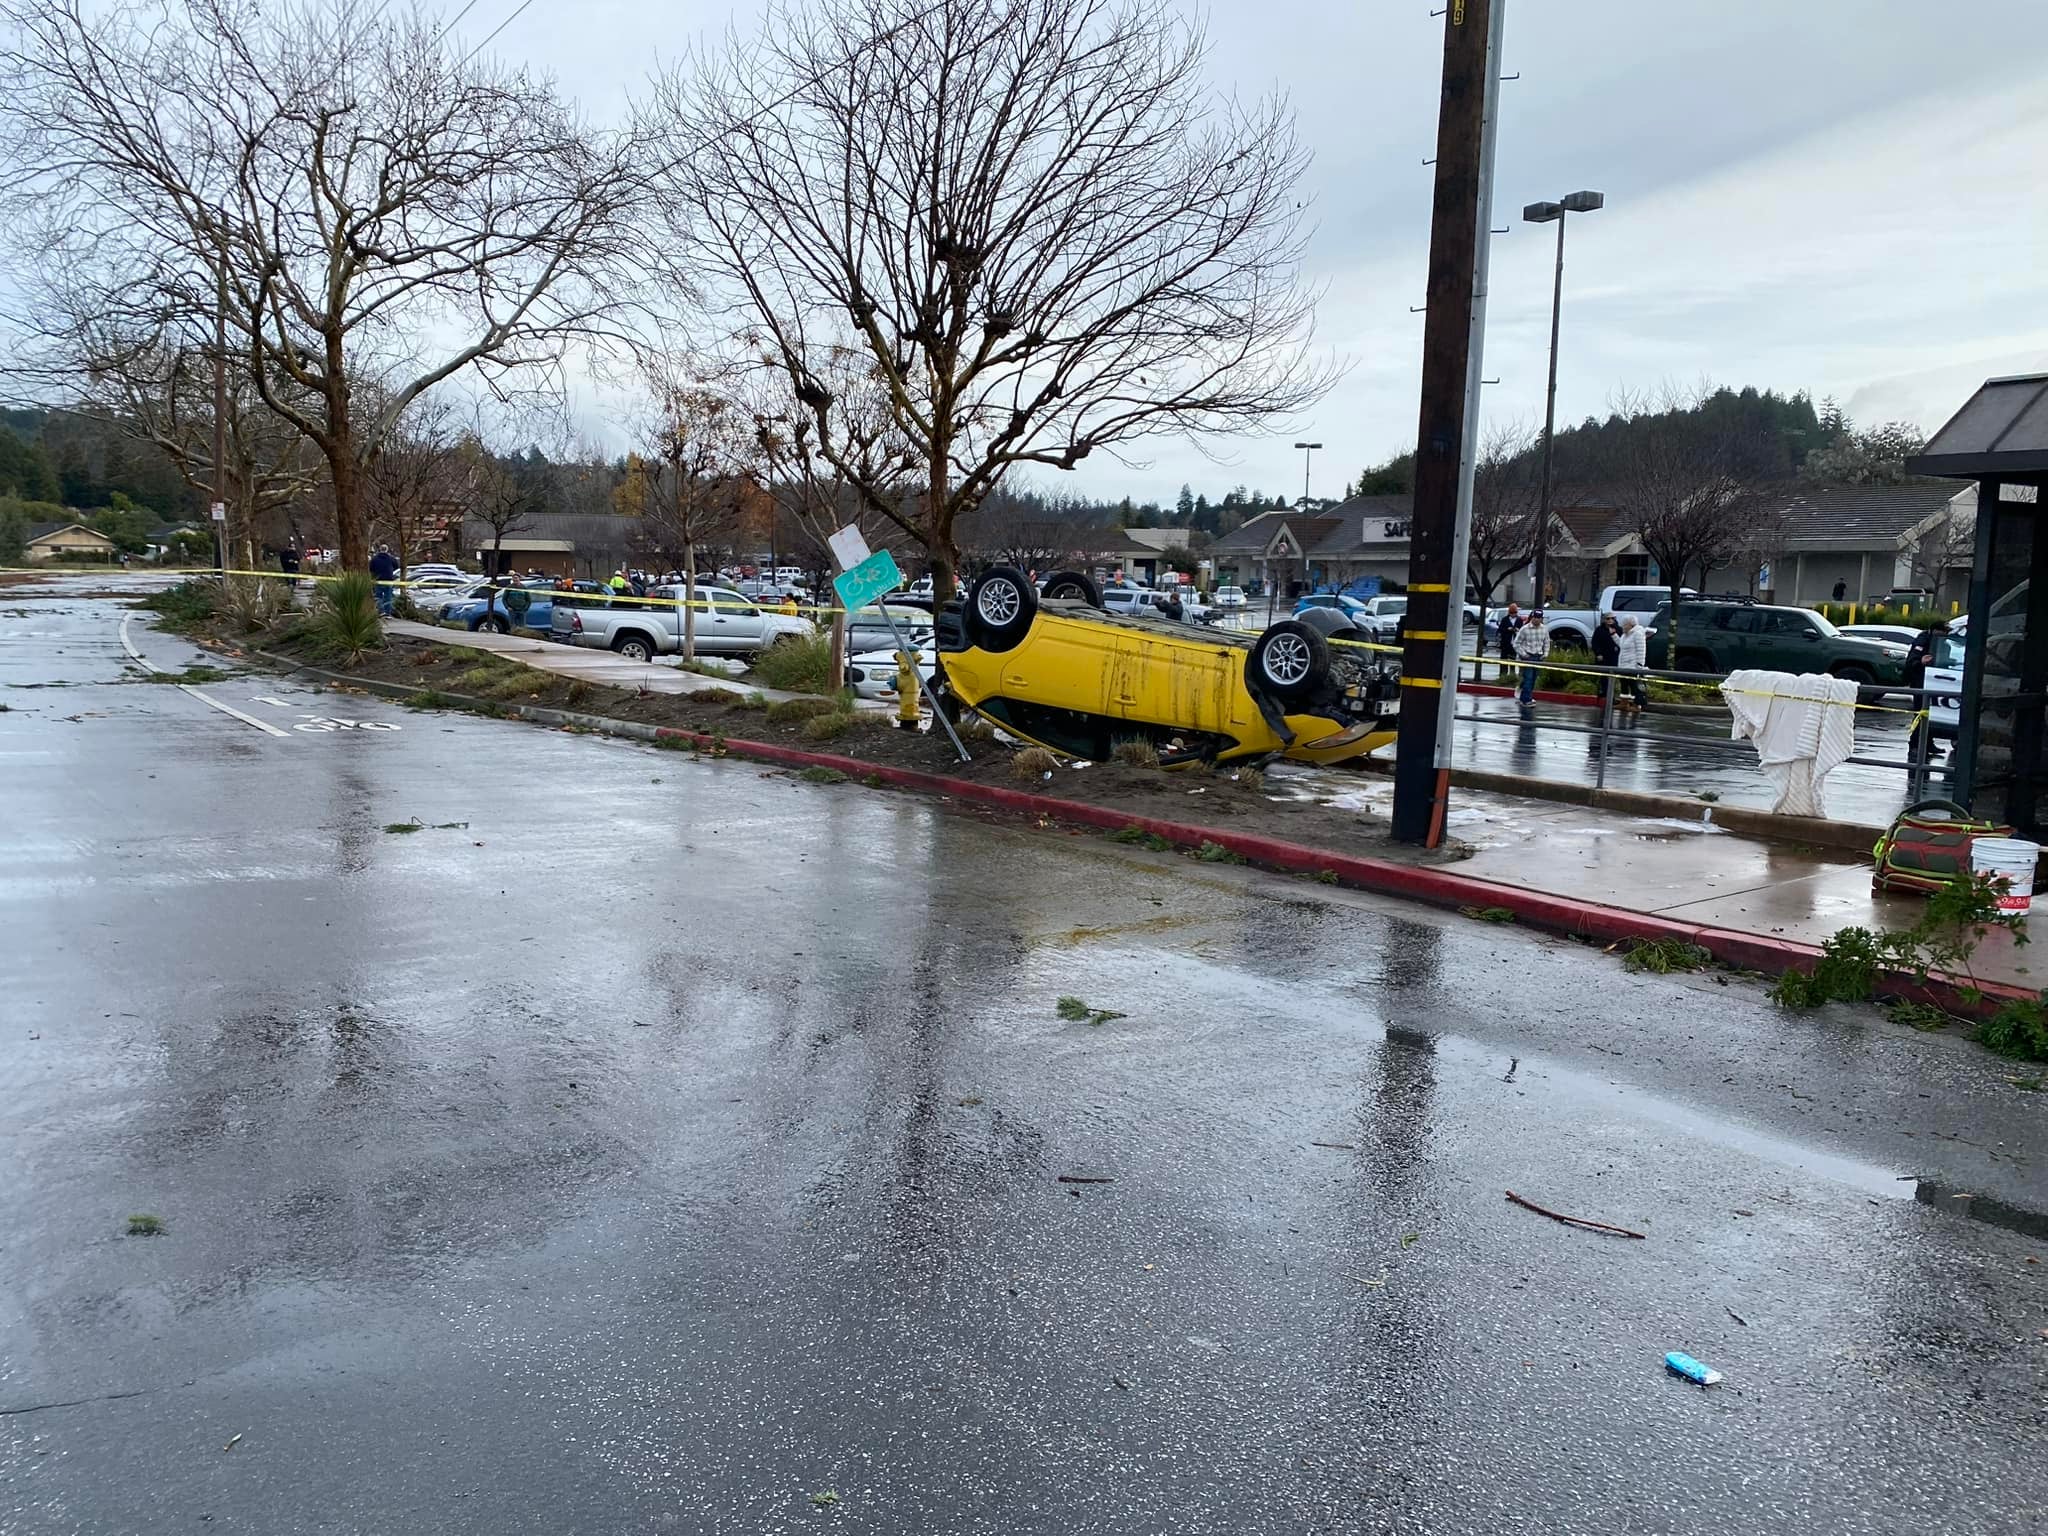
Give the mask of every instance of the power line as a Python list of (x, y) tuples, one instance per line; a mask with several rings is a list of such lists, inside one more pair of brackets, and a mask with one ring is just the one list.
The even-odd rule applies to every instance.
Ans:
[(457, 68), (465, 64), (486, 46), (532, 4), (534, 0), (521, 0), (519, 6), (458, 63)]
[(477, 0), (467, 0), (460, 10), (438, 31), (431, 46), (437, 45), (449, 33), (474, 6)]

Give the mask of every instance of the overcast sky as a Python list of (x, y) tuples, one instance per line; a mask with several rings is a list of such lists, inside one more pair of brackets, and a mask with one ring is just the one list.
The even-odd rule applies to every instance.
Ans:
[[(1541, 423), (1553, 231), (1518, 223), (1521, 205), (1586, 186), (1606, 193), (1607, 209), (1574, 220), (1568, 237), (1558, 419), (1603, 413), (1617, 390), (1701, 380), (1835, 395), (1859, 422), (1903, 417), (1932, 432), (1984, 376), (2048, 368), (2043, 172), (2048, 169), (2048, 0), (1803, 0), (1508, 0), (1501, 123), (1495, 197), (1499, 223), (1520, 226), (1494, 242), (1486, 355), (1487, 419)], [(1342, 7), (1301, 0), (1221, 0), (1208, 12), (1217, 88), (1248, 94), (1285, 89), (1316, 156), (1310, 185), (1319, 219), (1310, 276), (1326, 286), (1319, 340), (1351, 363), (1348, 379), (1305, 421), (1278, 424), (1273, 437), (1211, 441), (1218, 464), (1183, 442), (1160, 441), (1143, 467), (1092, 461), (1063, 483), (1080, 492), (1170, 501), (1184, 480), (1213, 496), (1238, 483), (1295, 496), (1301, 484), (1297, 436), (1321, 440), (1314, 490), (1332, 495), (1360, 468), (1414, 444), (1424, 279), (1443, 24), (1424, 0), (1369, 0)], [(493, 50), (547, 67), (598, 118), (614, 117), (643, 82), (652, 57), (758, 19), (759, 7), (697, 0), (538, 0), (498, 35)], [(458, 29), (481, 40), (517, 0), (481, 0)]]

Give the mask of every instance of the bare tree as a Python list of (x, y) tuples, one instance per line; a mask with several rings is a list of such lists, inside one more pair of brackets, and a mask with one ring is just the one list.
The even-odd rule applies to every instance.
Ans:
[(1536, 520), (1541, 508), (1539, 437), (1534, 430), (1517, 424), (1493, 428), (1485, 436), (1475, 465), (1467, 579), (1477, 591), (1482, 612), (1491, 605), (1501, 581), (1531, 561)]
[(962, 524), (962, 546), (1029, 572), (1043, 572), (1082, 563), (1101, 549), (1122, 542), (1121, 530), (1103, 526), (1090, 508), (1042, 499), (1034, 495), (1019, 496), (999, 487)]
[(639, 514), (641, 534), (637, 542), (682, 572), (684, 587), (682, 654), (685, 660), (695, 660), (697, 556), (702, 545), (734, 533), (748, 509), (756, 432), (745, 408), (715, 390), (690, 381), (687, 370), (655, 360), (648, 364), (648, 383), (655, 403), (637, 470), (619, 487), (621, 507)]
[(1638, 538), (1669, 586), (1672, 616), (1666, 654), (1673, 666), (1678, 660), (1680, 594), (1689, 570), (1724, 565), (1742, 555), (1750, 531), (1763, 509), (1763, 485), (1782, 445), (1712, 420), (1699, 409), (1710, 394), (1704, 387), (1688, 395), (1667, 388), (1654, 394), (1624, 396), (1616, 403), (1616, 413), (1631, 424), (1614, 477), (1617, 495), (1635, 523)]
[[(1298, 281), (1305, 231), (1298, 185), (1309, 160), (1279, 99), (1249, 109), (1206, 90), (1204, 37), (1163, 0), (817, 0), (696, 74), (668, 74), (642, 117), (667, 169), (657, 183), (669, 240), (689, 250), (708, 289), (746, 319), (736, 345), (780, 370), (812, 429), (814, 448), (871, 506), (926, 546), (939, 598), (954, 587), (957, 521), (1020, 464), (1071, 469), (1095, 452), (1119, 453), (1151, 438), (1253, 429), (1312, 403), (1333, 380), (1308, 359), (1314, 295)], [(836, 348), (856, 349), (874, 368), (896, 428), (918, 456), (921, 497), (904, 504), (898, 481), (868, 478), (817, 358)]]
[(470, 516), (483, 525), (491, 538), (491, 576), (505, 576), (504, 538), (530, 528), (530, 516), (540, 506), (541, 496), (537, 485), (517, 475), (493, 457), (475, 437), (466, 438), (459, 449)]
[(403, 581), (423, 544), (445, 537), (451, 524), (459, 538), (464, 500), (465, 466), (447, 402), (421, 399), (395, 424), (382, 450), (368, 467), (366, 478), (371, 525), (379, 536), (388, 536), (395, 546)]
[[(253, 563), (264, 525), (281, 512), (291, 525), (291, 512), (325, 472), (301, 436), (266, 407), (240, 367), (224, 369), (225, 386), (216, 402), (214, 358), (220, 353), (213, 317), (160, 313), (138, 328), (135, 316), (99, 314), (95, 295), (77, 290), (62, 269), (50, 272), (42, 297), (42, 335), (55, 341), (42, 358), (19, 359), (12, 371), (18, 383), (33, 384), (42, 403), (61, 400), (64, 408), (91, 417), (162, 450), (188, 485), (225, 509), (224, 540), (231, 566)], [(217, 403), (223, 463), (213, 464)]]
[(1967, 569), (1971, 564), (1975, 546), (1976, 516), (1948, 505), (1923, 527), (1909, 548), (1910, 573), (1915, 587), (1928, 592), (1936, 606), (1949, 595), (1945, 590), (1951, 572), (1959, 568)]
[[(0, 159), (15, 169), (7, 203), (31, 296), (51, 271), (121, 329), (146, 333), (154, 316), (219, 316), (254, 391), (326, 459), (344, 565), (359, 569), (368, 559), (363, 477), (412, 401), (465, 369), (502, 389), (511, 375), (549, 378), (570, 339), (603, 331), (620, 301), (612, 276), (637, 178), (625, 138), (589, 132), (546, 82), (462, 52), (435, 17), (355, 0), (141, 0), (85, 11), (81, 0), (0, 0)], [(378, 381), (374, 404), (356, 395), (361, 380)]]
[[(884, 374), (860, 349), (816, 348), (804, 372), (820, 380), (835, 401), (836, 454), (826, 455), (819, 448), (815, 417), (789, 391), (789, 375), (773, 364), (748, 376), (762, 489), (770, 499), (774, 516), (790, 521), (813, 550), (823, 552), (831, 535), (845, 526), (855, 526), (872, 548), (902, 535), (906, 510), (915, 498), (916, 449), (899, 427)], [(831, 632), (831, 677), (843, 676), (849, 616), (835, 607)]]

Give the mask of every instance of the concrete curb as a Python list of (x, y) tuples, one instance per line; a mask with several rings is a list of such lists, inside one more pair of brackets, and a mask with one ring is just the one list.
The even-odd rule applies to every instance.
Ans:
[[(1121, 810), (773, 743), (721, 738), (686, 730), (532, 706), (495, 704), (507, 716), (647, 741), (685, 740), (700, 750), (784, 767), (833, 769), (856, 781), (867, 781), (1024, 815), (1110, 831), (1134, 826), (1188, 849), (1212, 842), (1255, 866), (1299, 875), (1335, 874), (1339, 885), (1446, 907), (1504, 909), (1529, 926), (1596, 943), (1669, 939), (1698, 946), (1724, 963), (1774, 976), (1792, 970), (1810, 970), (1823, 953), (1816, 946), (1646, 914), (1463, 875), (1444, 869), (1330, 852), (1255, 834), (1142, 816)], [(1896, 975), (1884, 987), (1885, 994), (1929, 1002), (1963, 1017), (1982, 1017), (2003, 1001), (2034, 999), (2034, 992), (1995, 983), (1977, 984), (1975, 1002), (1964, 995), (1971, 983), (1937, 974), (1924, 984)], [(431, 691), (336, 674), (251, 647), (251, 653), (283, 667), (396, 700)], [(431, 689), (450, 699), (476, 704), (488, 702)]]

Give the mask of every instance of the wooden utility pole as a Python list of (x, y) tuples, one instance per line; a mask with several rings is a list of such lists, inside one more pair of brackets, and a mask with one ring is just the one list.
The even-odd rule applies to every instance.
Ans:
[(1397, 735), (1392, 832), (1396, 839), (1415, 844), (1434, 843), (1440, 834), (1442, 798), (1449, 771), (1436, 765), (1447, 649), (1455, 646), (1462, 628), (1463, 571), (1453, 569), (1461, 468), (1466, 449), (1468, 382), (1481, 197), (1484, 124), (1493, 67), (1489, 52), (1492, 7), (1505, 0), (1447, 0), (1426, 316), (1401, 682), (1404, 690)]
[(225, 274), (223, 270), (216, 310), (216, 331), (213, 364), (213, 406), (211, 501), (208, 514), (212, 520), (221, 580), (225, 583), (229, 562), (228, 523), (224, 520), (227, 500), (226, 479), (226, 414), (227, 410), (226, 357)]

